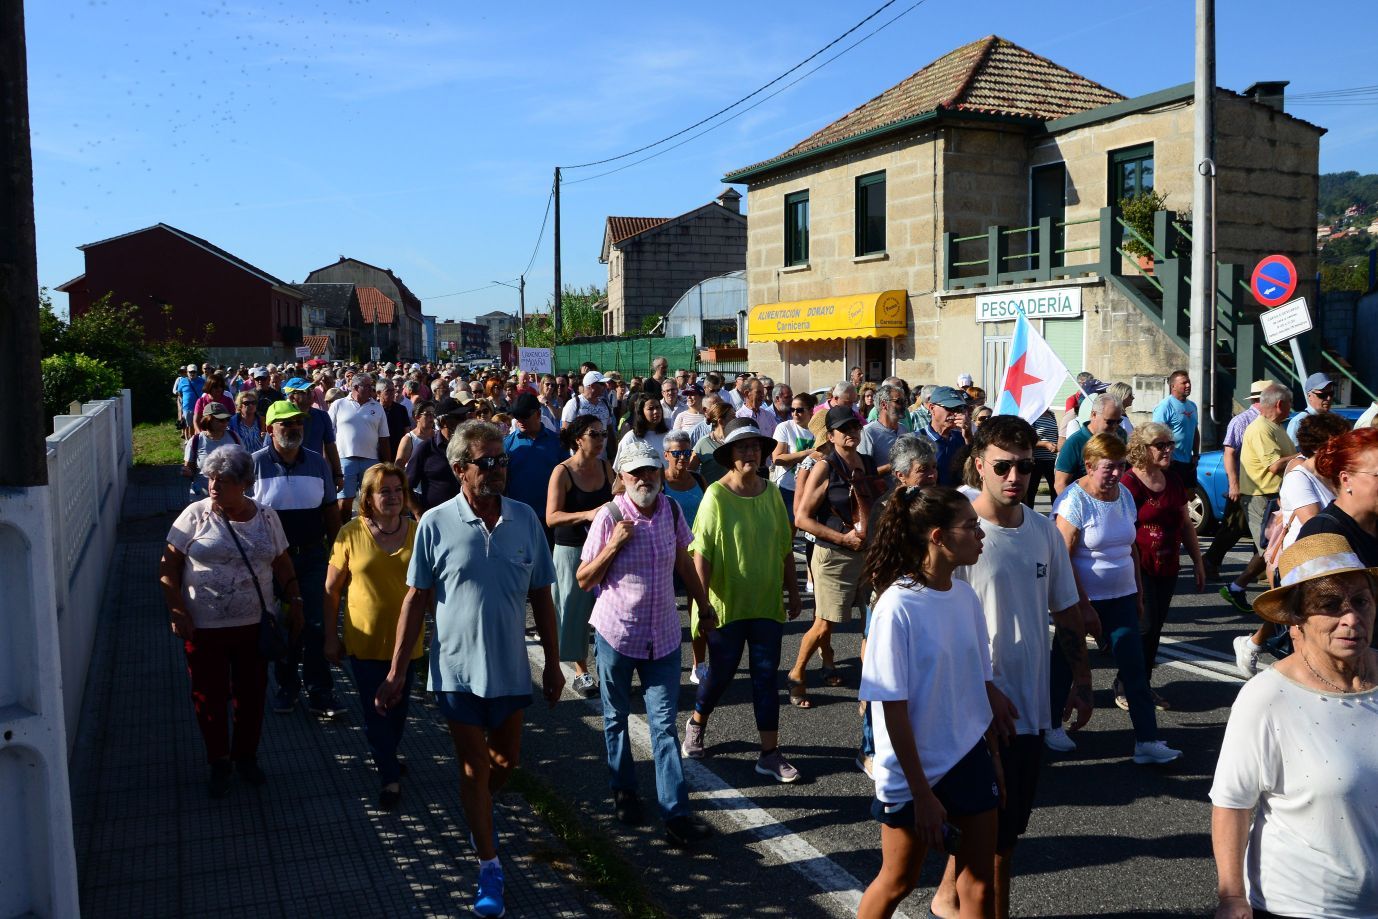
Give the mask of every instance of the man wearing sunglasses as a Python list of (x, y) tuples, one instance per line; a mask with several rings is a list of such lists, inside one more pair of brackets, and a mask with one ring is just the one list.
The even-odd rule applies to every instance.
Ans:
[(1331, 411), (1335, 390), (1334, 382), (1325, 374), (1317, 372), (1309, 375), (1305, 382), (1306, 406), (1304, 410), (1293, 416), (1286, 426), (1286, 433), (1293, 443), (1297, 444), (1297, 432), (1303, 419), (1309, 415), (1323, 414)]
[[(1002, 415), (990, 418), (973, 434), (973, 458), (981, 480), (980, 493), (972, 502), (984, 535), (979, 562), (957, 569), (953, 576), (969, 582), (980, 598), (988, 629), (994, 677), (991, 702), (998, 734), (1006, 794), (997, 816), (996, 870), (997, 915), (1007, 916), (1012, 851), (1030, 821), (1046, 741), (1052, 749), (1075, 749), (1062, 724), (1075, 712), (1074, 732), (1085, 724), (1093, 712), (1091, 677), (1077, 585), (1065, 543), (1053, 522), (1022, 504), (1034, 468), (1033, 449), (1039, 439), (1031, 425), (1019, 417)], [(931, 908), (933, 914), (959, 915), (955, 860), (950, 858)], [(1050, 679), (1073, 688), (1064, 711), (1050, 710)], [(1046, 624), (1050, 613), (1056, 628), (1058, 653), (1053, 651)]]
[(1086, 474), (1083, 452), (1088, 441), (1094, 436), (1109, 431), (1120, 436), (1124, 409), (1118, 400), (1106, 391), (1090, 396), (1091, 414), (1087, 424), (1069, 436), (1059, 451), (1055, 465), (1054, 489), (1055, 495), (1059, 495), (1074, 482)]
[(526, 609), (528, 600), (544, 654), (542, 693), (551, 708), (558, 702), (565, 682), (560, 666), (553, 601), (554, 567), (540, 519), (528, 506), (503, 496), (509, 468), (501, 431), (491, 423), (476, 421), (461, 425), (449, 442), (447, 453), (462, 489), (459, 495), (426, 513), (418, 524), (399, 626), (399, 637), (389, 673), (377, 692), (374, 705), (383, 714), (401, 699), (410, 656), (429, 610), (435, 608), (435, 632), (431, 647), (429, 683), (448, 725), (459, 764), (460, 800), (479, 860), (476, 915), (504, 915), (504, 883), (492, 802), (518, 764), (525, 708), (533, 703), (525, 635)]
[(294, 710), (304, 681), (310, 712), (321, 717), (332, 718), (344, 709), (333, 691), (333, 673), (324, 653), (323, 617), (328, 546), (332, 545), (341, 525), (334, 475), (323, 455), (304, 446), (304, 428), (308, 413), (287, 398), (271, 404), (265, 417), (272, 437), (266, 446), (253, 454), (255, 481), (250, 494), (260, 504), (272, 508), (280, 517), (298, 584), (277, 585), (283, 596), (301, 596), (305, 623), (299, 635), (290, 643), (286, 658), (275, 664), (276, 691), (273, 702), (274, 711), (284, 715)]

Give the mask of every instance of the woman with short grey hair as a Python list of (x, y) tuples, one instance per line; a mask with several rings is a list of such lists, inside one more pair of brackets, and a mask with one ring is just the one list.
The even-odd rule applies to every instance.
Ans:
[[(202, 464), (209, 496), (186, 507), (171, 526), (160, 564), (160, 579), (174, 634), (183, 641), (196, 716), (211, 767), (209, 794), (218, 798), (228, 794), (234, 772), (251, 785), (262, 785), (267, 779), (256, 760), (266, 699), (267, 661), (259, 649), (260, 621), (265, 611), (277, 609), (279, 592), (289, 603), (288, 623), (294, 634), (302, 625), (302, 598), (277, 512), (245, 495), (254, 480), (253, 462), (245, 449), (232, 444), (213, 451)], [(226, 710), (232, 710), (233, 737)]]
[(926, 437), (913, 434), (904, 434), (896, 439), (890, 451), (891, 473), (899, 487), (937, 485), (937, 456), (933, 442)]
[(1124, 413), (1121, 425), (1121, 430), (1126, 438), (1132, 434), (1134, 427), (1128, 416), (1130, 408), (1134, 401), (1134, 392), (1131, 385), (1122, 381), (1111, 383), (1106, 392), (1119, 403)]

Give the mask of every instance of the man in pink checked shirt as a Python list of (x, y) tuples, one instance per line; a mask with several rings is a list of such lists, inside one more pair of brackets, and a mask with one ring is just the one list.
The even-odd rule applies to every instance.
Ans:
[(712, 830), (691, 814), (676, 727), (676, 702), (680, 685), (682, 636), (673, 580), (677, 573), (710, 624), (716, 618), (687, 550), (693, 536), (676, 503), (662, 496), (662, 455), (646, 444), (629, 444), (619, 451), (615, 468), (626, 490), (596, 513), (583, 549), (577, 577), (581, 589), (599, 589), (590, 621), (596, 632), (596, 657), (611, 785), (617, 819), (628, 826), (642, 823), (628, 729), (632, 674), (640, 673), (655, 766), (658, 803), (671, 844), (683, 847), (706, 838)]

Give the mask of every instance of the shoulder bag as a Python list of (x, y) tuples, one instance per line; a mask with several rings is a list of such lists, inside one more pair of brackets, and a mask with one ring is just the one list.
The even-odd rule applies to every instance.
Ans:
[[(260, 584), (242, 544), (229, 519), (225, 518), (226, 526), (253, 581), (256, 595), (260, 602), (261, 612), (259, 627), (259, 652), (265, 658), (272, 661), (280, 660), (287, 655), (288, 643), (286, 632), (278, 619), (269, 609), (263, 599)], [(260, 508), (259, 513), (264, 513)]]

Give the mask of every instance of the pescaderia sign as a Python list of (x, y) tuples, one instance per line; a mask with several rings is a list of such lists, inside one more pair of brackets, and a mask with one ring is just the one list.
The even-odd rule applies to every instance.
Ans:
[(1077, 318), (1082, 315), (1082, 289), (1078, 287), (1058, 288), (1007, 292), (983, 295), (976, 298), (976, 322), (1011, 321), (1017, 319), (1021, 312), (1030, 319), (1056, 319)]

